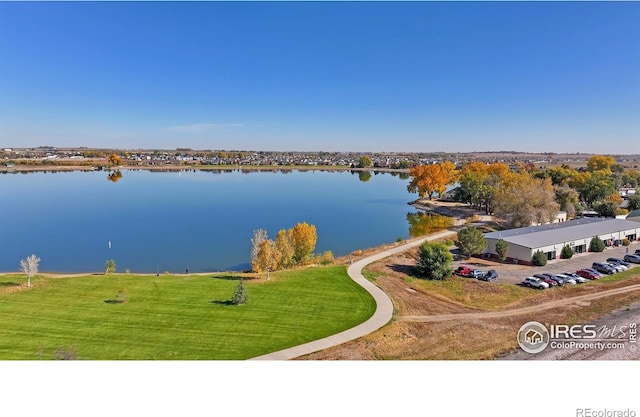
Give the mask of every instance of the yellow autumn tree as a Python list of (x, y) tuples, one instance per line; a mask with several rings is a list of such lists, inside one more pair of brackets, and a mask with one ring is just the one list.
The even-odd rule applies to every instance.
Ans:
[(277, 269), (284, 269), (290, 267), (293, 263), (294, 249), (290, 238), (286, 230), (283, 229), (278, 232), (275, 242), (275, 247), (274, 247), (277, 259)]
[(315, 225), (310, 225), (305, 222), (299, 223), (288, 231), (289, 238), (293, 249), (293, 259), (295, 263), (299, 263), (309, 257), (313, 253), (317, 240), (317, 234)]
[(118, 166), (122, 165), (123, 161), (122, 160), (117, 154), (113, 153), (112, 154), (108, 156), (107, 161), (110, 165), (114, 166)]
[(275, 245), (273, 241), (269, 239), (260, 242), (258, 246), (258, 250), (256, 259), (252, 263), (252, 269), (256, 272), (262, 272), (266, 271), (268, 275), (267, 278), (269, 278), (269, 272), (270, 272), (276, 269), (277, 261), (277, 254), (275, 249)]
[(609, 173), (611, 172), (611, 168), (616, 162), (615, 158), (611, 156), (599, 155), (593, 155), (587, 162), (587, 169), (592, 172), (599, 171), (605, 171)]

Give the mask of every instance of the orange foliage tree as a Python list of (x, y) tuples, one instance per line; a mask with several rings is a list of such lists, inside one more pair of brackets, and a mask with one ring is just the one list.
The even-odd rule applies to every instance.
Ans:
[(427, 194), (431, 201), (434, 193), (438, 193), (440, 197), (446, 190), (447, 185), (455, 183), (457, 176), (456, 166), (451, 162), (447, 161), (440, 164), (425, 165), (421, 165), (410, 168), (409, 172), (411, 179), (407, 187), (408, 192), (417, 192), (420, 198), (424, 198)]
[(317, 234), (315, 225), (310, 225), (305, 222), (299, 223), (291, 229), (289, 229), (288, 233), (293, 249), (293, 258), (294, 262), (299, 263), (310, 256), (315, 248), (317, 240)]

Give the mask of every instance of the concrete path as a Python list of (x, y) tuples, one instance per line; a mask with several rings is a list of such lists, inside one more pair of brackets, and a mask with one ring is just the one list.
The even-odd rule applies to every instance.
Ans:
[(416, 239), (404, 244), (378, 253), (356, 262), (349, 266), (347, 272), (350, 277), (372, 295), (376, 303), (376, 312), (366, 321), (357, 326), (334, 335), (290, 348), (253, 358), (251, 360), (287, 360), (342, 344), (368, 334), (382, 327), (391, 320), (393, 313), (393, 305), (391, 299), (378, 287), (366, 279), (362, 274), (362, 269), (369, 264), (420, 245), (425, 241), (431, 241), (455, 235), (457, 233), (450, 231), (445, 231)]

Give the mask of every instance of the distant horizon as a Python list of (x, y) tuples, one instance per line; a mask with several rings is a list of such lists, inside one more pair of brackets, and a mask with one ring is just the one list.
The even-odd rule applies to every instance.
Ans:
[(37, 146), (148, 149), (183, 147), (198, 149), (241, 149), (281, 152), (276, 149), (297, 149), (301, 152), (345, 152), (470, 153), (517, 147), (524, 153), (574, 153), (607, 154), (623, 152), (640, 153), (640, 24), (640, 2), (0, 2), (0, 148)]

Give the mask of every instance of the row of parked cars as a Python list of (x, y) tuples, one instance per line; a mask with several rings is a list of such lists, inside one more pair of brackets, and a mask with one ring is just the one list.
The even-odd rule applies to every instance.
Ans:
[(473, 269), (469, 267), (465, 266), (460, 266), (453, 272), (460, 276), (472, 278), (476, 278), (476, 279), (489, 282), (494, 280), (498, 278), (498, 273), (494, 270), (490, 270), (486, 272), (478, 269)]
[(624, 259), (612, 258), (607, 258), (606, 262), (594, 262), (591, 267), (578, 270), (574, 273), (569, 272), (565, 272), (558, 274), (541, 273), (525, 278), (522, 284), (533, 288), (544, 289), (556, 286), (573, 285), (585, 283), (589, 280), (593, 280), (598, 279), (605, 275), (609, 275), (629, 269), (632, 263), (640, 264), (640, 249), (633, 254), (624, 255)]

